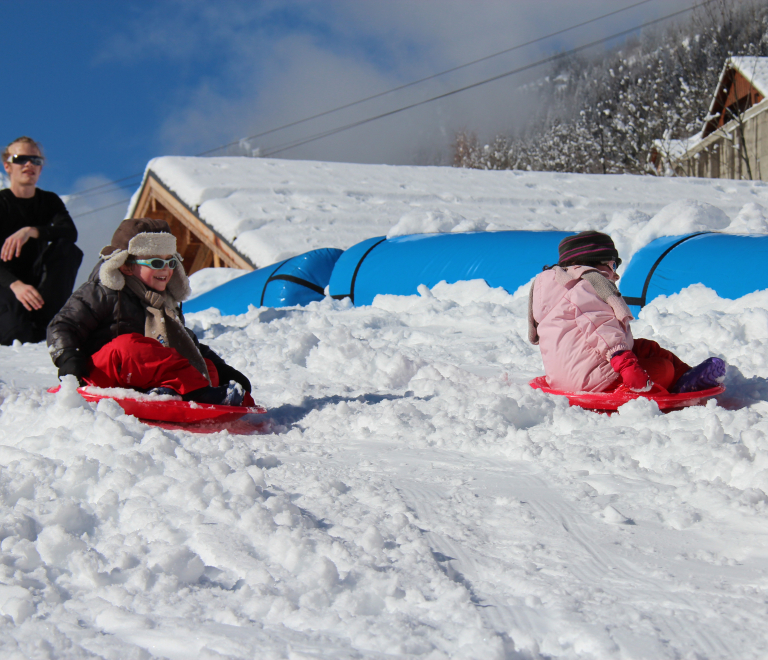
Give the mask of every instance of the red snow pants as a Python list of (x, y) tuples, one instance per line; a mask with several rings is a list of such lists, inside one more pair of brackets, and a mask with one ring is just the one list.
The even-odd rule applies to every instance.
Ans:
[[(684, 373), (688, 371), (691, 367), (682, 361), (672, 352), (662, 348), (657, 342), (638, 337), (634, 342), (633, 351), (637, 357), (640, 367), (645, 370), (652, 382), (668, 390)], [(614, 389), (622, 384), (620, 377), (616, 382)]]
[[(134, 333), (129, 333), (117, 337), (91, 356), (93, 365), (86, 380), (90, 384), (101, 388), (118, 387), (144, 390), (156, 387), (170, 387), (181, 395), (210, 385), (205, 377), (173, 348), (169, 348), (161, 344), (157, 340)], [(219, 377), (215, 366), (210, 360), (205, 359), (213, 387), (219, 385)]]

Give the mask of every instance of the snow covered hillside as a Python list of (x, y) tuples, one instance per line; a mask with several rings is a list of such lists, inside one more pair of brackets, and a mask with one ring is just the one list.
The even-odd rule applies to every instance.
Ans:
[[(500, 230), (509, 229), (575, 229), (608, 227), (608, 231), (636, 235), (639, 228), (672, 203), (672, 217), (660, 215), (641, 239), (645, 243), (657, 236), (697, 230), (704, 215), (706, 228), (723, 230), (751, 203), (768, 209), (768, 186), (765, 182), (643, 177), (624, 175), (603, 176), (540, 172), (486, 171), (441, 167), (407, 167), (245, 158), (164, 157), (151, 160), (147, 167), (190, 208), (259, 268), (316, 248), (346, 248), (373, 236), (433, 232)], [(768, 225), (761, 210), (748, 229), (740, 219), (733, 231), (767, 231)], [(631, 244), (621, 246), (626, 261)], [(696, 203), (678, 208), (685, 199)]]
[[(526, 341), (526, 286), (512, 295), (476, 281), (423, 289), (413, 297), (380, 296), (367, 308), (328, 299), (303, 308), (253, 309), (244, 315), (223, 317), (213, 309), (186, 318), (203, 340), (254, 381), (256, 400), (270, 408), (258, 434), (242, 434), (242, 425), (208, 435), (148, 426), (124, 414), (114, 401), (88, 405), (67, 384), (57, 396), (45, 393), (56, 377), (44, 345), (0, 347), (0, 654), (4, 658), (411, 658), (440, 659), (765, 658), (768, 654), (768, 350), (768, 290), (731, 302), (698, 285), (647, 306), (633, 326), (635, 335), (655, 339), (693, 364), (713, 354), (730, 363), (723, 400), (665, 415), (647, 401), (632, 402), (611, 417), (575, 409), (526, 385), (542, 369), (539, 351)], [(593, 228), (610, 230), (625, 255), (653, 235), (695, 227), (765, 232), (768, 186), (755, 183), (474, 172), (472, 176), (536, 177), (529, 196), (536, 213), (509, 203), (504, 228)], [(445, 189), (424, 184), (422, 219), (439, 206)], [(566, 181), (583, 196), (570, 215), (558, 203)], [(285, 186), (293, 199), (310, 186), (299, 166)], [(307, 207), (312, 233), (341, 231), (321, 222), (324, 209)], [(198, 294), (220, 275), (202, 271), (191, 278)], [(602, 180), (614, 199), (587, 209)], [(397, 232), (402, 212), (378, 233)], [(467, 183), (461, 195), (483, 197)], [(746, 276), (761, 264), (738, 264)], [(692, 191), (674, 197), (673, 183)]]

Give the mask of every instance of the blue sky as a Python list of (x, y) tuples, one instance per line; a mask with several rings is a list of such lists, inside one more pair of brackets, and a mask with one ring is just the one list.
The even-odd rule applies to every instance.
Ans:
[[(38, 0), (27, 4), (0, 0), (0, 22), (3, 26), (5, 101), (2, 114), (3, 144), (24, 133), (42, 142), (48, 159), (40, 186), (64, 194), (141, 172), (152, 157), (171, 154), (192, 155), (441, 71), (636, 2), (632, 0), (326, 0), (145, 0)], [(527, 108), (514, 88), (523, 78), (498, 83), (285, 152), (279, 157), (389, 163), (437, 162), (446, 153), (456, 131), (468, 128), (489, 136), (512, 128), (511, 118)], [(625, 13), (457, 73), (251, 143), (249, 147), (265, 150), (467, 84), (690, 5), (693, 0), (654, 0)], [(71, 202), (73, 216), (126, 198), (136, 187)], [(118, 205), (105, 213), (90, 214), (82, 223), (122, 216), (126, 207)]]

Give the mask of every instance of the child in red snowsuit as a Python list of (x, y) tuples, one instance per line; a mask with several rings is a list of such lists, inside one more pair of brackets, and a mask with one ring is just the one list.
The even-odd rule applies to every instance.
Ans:
[(99, 264), (87, 282), (74, 293), (48, 326), (47, 335), (49, 351), (61, 377), (71, 373), (82, 383), (102, 387), (119, 387), (181, 395), (184, 400), (240, 406), (251, 387), (249, 380), (196, 338), (185, 326), (179, 303), (190, 295), (189, 282), (176, 249), (176, 240), (165, 221), (154, 219), (129, 219), (121, 223), (108, 246), (101, 251)]

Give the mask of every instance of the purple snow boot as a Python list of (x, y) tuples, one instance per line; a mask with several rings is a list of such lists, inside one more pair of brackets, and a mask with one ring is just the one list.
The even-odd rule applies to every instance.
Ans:
[(683, 393), (700, 391), (714, 387), (722, 383), (725, 377), (726, 368), (726, 364), (722, 359), (715, 357), (711, 357), (691, 369), (682, 375), (669, 391), (672, 393)]

